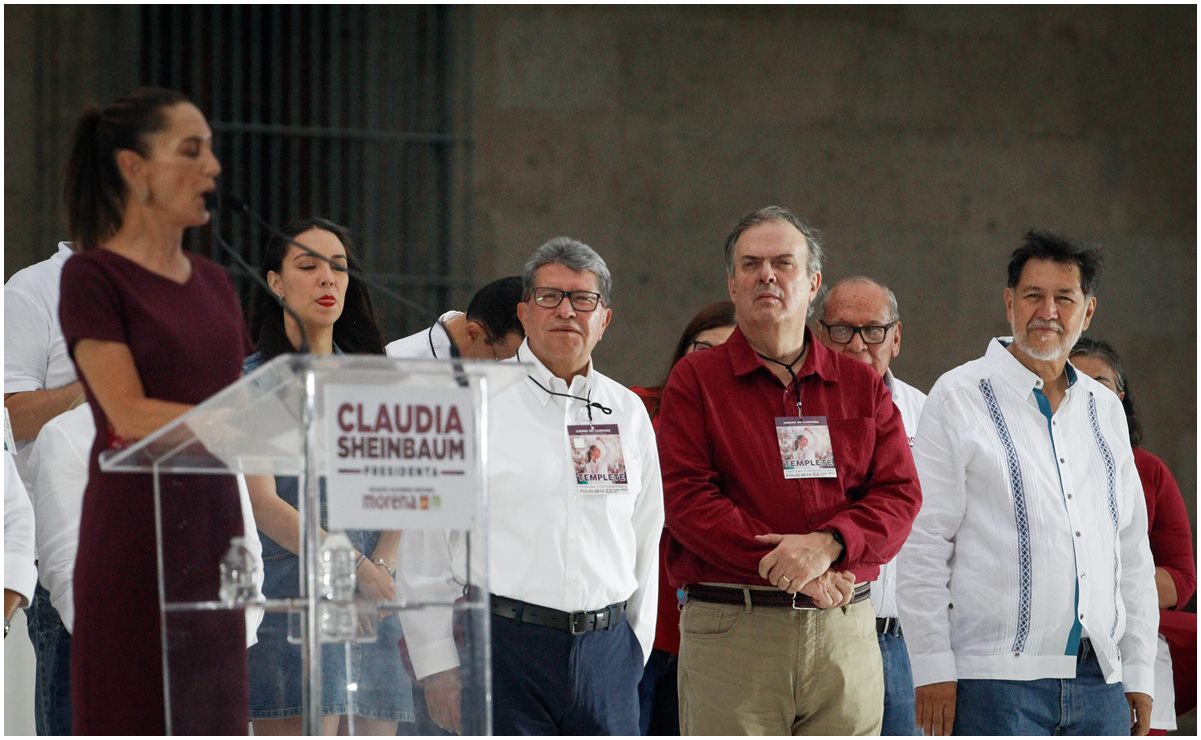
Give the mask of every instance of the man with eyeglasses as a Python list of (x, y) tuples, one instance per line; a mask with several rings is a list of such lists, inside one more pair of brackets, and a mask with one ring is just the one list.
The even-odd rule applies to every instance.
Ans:
[(1094, 315), (1100, 252), (1048, 232), (1034, 230), (1011, 255), (1003, 301), (1013, 336), (990, 339), (984, 356), (945, 373), (933, 387), (921, 416), (914, 452), (925, 502), (899, 560), (897, 596), (913, 670), (918, 721), (928, 734), (1075, 735), (1146, 735), (1150, 718), (1157, 642), (1158, 610), (1144, 496), (1131, 449), (1123, 407), (1114, 393), (1068, 364), (1069, 352)]
[[(817, 308), (819, 341), (828, 348), (871, 366), (882, 378), (900, 412), (911, 448), (926, 397), (924, 393), (894, 377), (889, 364), (900, 353), (902, 328), (895, 294), (886, 285), (867, 277), (857, 276), (840, 280), (827, 291)], [(876, 615), (876, 629), (884, 668), (884, 710), (881, 735), (912, 735), (917, 734), (913, 679), (908, 655), (898, 616), (896, 601), (896, 558), (881, 566), (880, 575), (871, 585), (871, 597)]]
[[(727, 287), (735, 308), (737, 328), (723, 345), (684, 357), (675, 367), (663, 393), (659, 428), (668, 523), (667, 569), (673, 584), (684, 587), (678, 674), (682, 734), (875, 734), (881, 727), (883, 680), (868, 584), (901, 547), (920, 505), (920, 491), (901, 418), (878, 373), (817, 343), (806, 325), (809, 307), (821, 283), (821, 247), (803, 221), (786, 209), (771, 205), (745, 216), (725, 240)], [(797, 453), (797, 439), (808, 436), (816, 451), (812, 455)]]
[[(529, 364), (526, 380), (497, 394), (490, 403), (488, 436), (489, 532), (493, 732), (498, 735), (599, 734), (637, 735), (639, 726), (638, 683), (653, 642), (657, 601), (658, 545), (663, 523), (662, 487), (654, 431), (640, 398), (595, 369), (591, 354), (612, 319), (610, 273), (603, 259), (586, 244), (560, 236), (538, 248), (523, 270), (524, 299), (516, 307), (527, 336), (512, 361)], [(415, 672), (424, 686), (431, 717), (443, 727), (459, 731), (458, 659), (447, 619), (440, 626), (441, 640), (412, 618), (404, 623)], [(452, 592), (461, 572), (446, 580)]]
[(396, 358), (450, 358), (452, 344), (461, 357), (470, 359), (501, 360), (511, 358), (524, 338), (524, 332), (516, 314), (516, 306), (522, 299), (521, 277), (511, 276), (492, 281), (478, 290), (469, 303), (466, 312), (450, 311), (441, 315), (436, 323), (424, 330), (389, 343), (386, 348), (387, 355)]

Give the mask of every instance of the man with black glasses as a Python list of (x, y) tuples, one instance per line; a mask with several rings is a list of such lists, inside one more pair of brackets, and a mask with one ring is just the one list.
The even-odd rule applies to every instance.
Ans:
[[(828, 290), (817, 309), (819, 341), (829, 349), (869, 365), (881, 376), (900, 412), (911, 448), (913, 443), (926, 394), (895, 378), (889, 366), (900, 351), (902, 328), (895, 294), (884, 284), (867, 277), (857, 276), (840, 280)], [(916, 735), (914, 687), (909, 659), (898, 616), (896, 600), (896, 558), (881, 566), (879, 578), (871, 583), (871, 598), (875, 609), (877, 634), (884, 668), (884, 713), (881, 735)]]
[[(684, 357), (675, 367), (663, 393), (659, 425), (668, 525), (667, 571), (673, 583), (684, 587), (679, 668), (681, 731), (685, 734), (871, 734), (880, 732), (883, 697), (882, 671), (868, 584), (901, 547), (920, 505), (920, 492), (901, 417), (877, 372), (818, 344), (805, 325), (809, 307), (821, 283), (821, 247), (803, 221), (784, 208), (770, 206), (745, 216), (725, 240), (727, 288), (736, 308), (737, 328), (723, 345)], [(806, 435), (813, 441), (813, 455), (797, 453), (797, 440)]]
[[(516, 310), (527, 334), (513, 361), (529, 364), (527, 380), (499, 393), (491, 402), (488, 434), (489, 538), (491, 605), (493, 733), (500, 735), (595, 734), (638, 735), (639, 703), (637, 687), (653, 641), (657, 602), (658, 544), (663, 522), (662, 486), (654, 434), (642, 402), (633, 393), (595, 370), (591, 355), (612, 319), (610, 273), (603, 259), (586, 244), (560, 236), (541, 246), (527, 263), (522, 276), (524, 297)], [(442, 726), (457, 730), (458, 663), (448, 621), (442, 625), (443, 638), (419, 634), (422, 626), (404, 622), (415, 671), (423, 681), (431, 716)]]

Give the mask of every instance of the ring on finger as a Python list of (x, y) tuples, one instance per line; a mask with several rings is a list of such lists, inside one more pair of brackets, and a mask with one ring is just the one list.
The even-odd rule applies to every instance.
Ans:
[(780, 578), (782, 580), (787, 584), (787, 583), (791, 583), (791, 578), (790, 580), (787, 576), (781, 575)]

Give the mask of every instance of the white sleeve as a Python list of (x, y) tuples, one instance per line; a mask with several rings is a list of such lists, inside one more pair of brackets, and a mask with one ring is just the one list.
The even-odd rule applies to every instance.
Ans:
[[(242, 473), (236, 476), (244, 533), (243, 538), (255, 567), (252, 579), (255, 586), (257, 599), (263, 599), (262, 589), (265, 576), (261, 541), (253, 515), (253, 510), (245, 477)], [(257, 630), (265, 615), (264, 608), (252, 605), (246, 608), (245, 612), (247, 631), (247, 648), (257, 644)]]
[(957, 680), (955, 657), (951, 647), (949, 617), (951, 560), (954, 554), (956, 534), (963, 519), (965, 507), (965, 477), (955, 432), (957, 419), (947, 395), (935, 388), (924, 406), (913, 451), (922, 491), (923, 503), (910, 535), (899, 556), (897, 571), (897, 604), (909, 654), (915, 686)]
[(82, 503), (88, 477), (88, 458), (94, 435), (92, 416), (88, 406), (80, 406), (61, 415), (45, 425), (34, 443), (30, 458), (30, 468), (35, 471), (34, 502), (36, 512), (38, 568), (40, 580), (49, 593), (52, 606), (59, 612), (63, 623), (69, 632), (73, 630), (73, 571), (78, 545)]
[(1122, 417), (1114, 420), (1121, 431), (1123, 444), (1113, 450), (1117, 457), (1121, 515), (1118, 534), (1120, 550), (1121, 576), (1119, 585), (1126, 616), (1125, 629), (1118, 643), (1121, 652), (1122, 682), (1126, 691), (1153, 695), (1155, 664), (1158, 646), (1159, 611), (1153, 559), (1150, 550), (1145, 496), (1130, 448), (1124, 443), (1128, 435), (1124, 413), (1115, 403), (1116, 413)]
[[(658, 602), (659, 544), (664, 524), (663, 488), (655, 434), (647, 417), (644, 421), (647, 429), (640, 450), (642, 468), (640, 472), (642, 485), (634, 509), (633, 518), (636, 540), (635, 576), (639, 585), (627, 604), (627, 617), (642, 648), (644, 664), (649, 660), (655, 635)], [(639, 407), (638, 411), (645, 415), (645, 411)]]
[(32, 599), (37, 580), (37, 573), (35, 565), (35, 533), (33, 508), (19, 475), (11, 452), (4, 451), (4, 549), (5, 553), (4, 568), (4, 588), (18, 593), (24, 600), (24, 605), (28, 605)]
[(48, 371), (49, 354), (54, 323), (50, 317), (25, 295), (6, 286), (4, 293), (4, 393), (11, 393), (44, 390)]
[(401, 610), (400, 615), (405, 644), (416, 677), (420, 679), (459, 666), (459, 656), (453, 633), (453, 603), (462, 593), (461, 588), (454, 580), (451, 561), (452, 552), (459, 539), (443, 530), (407, 530), (402, 533), (397, 577), (398, 596), (407, 603), (442, 604), (447, 606), (428, 606)]

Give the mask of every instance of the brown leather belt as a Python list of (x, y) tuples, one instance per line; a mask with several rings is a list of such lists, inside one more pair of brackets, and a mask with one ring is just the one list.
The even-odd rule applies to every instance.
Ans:
[[(800, 593), (793, 595), (777, 590), (755, 589), (746, 589), (735, 587), (706, 586), (693, 584), (685, 587), (686, 599), (704, 602), (727, 604), (745, 604), (746, 598), (745, 593), (749, 593), (750, 602), (753, 606), (774, 607), (785, 607), (801, 610), (819, 609), (810, 597)], [(854, 604), (868, 599), (870, 595), (870, 583), (856, 585), (850, 604)]]

